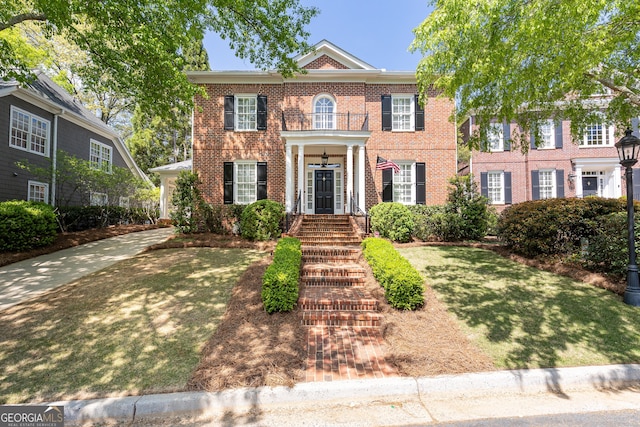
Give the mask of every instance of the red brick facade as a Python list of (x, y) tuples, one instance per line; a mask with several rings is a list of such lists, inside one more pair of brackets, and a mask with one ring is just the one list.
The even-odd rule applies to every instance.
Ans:
[[(307, 183), (307, 173), (311, 174), (322, 153), (326, 153), (342, 179), (336, 190), (342, 193), (342, 212), (348, 211), (348, 185), (352, 186), (354, 198), (362, 188), (366, 194), (363, 208), (367, 209), (382, 200), (382, 171), (376, 170), (377, 156), (397, 162), (423, 163), (426, 172), (425, 201), (428, 205), (443, 204), (446, 199), (448, 180), (456, 174), (456, 129), (450, 119), (454, 105), (452, 100), (436, 98), (436, 93), (430, 93), (428, 102), (424, 107), (424, 130), (382, 131), (382, 95), (417, 94), (414, 73), (386, 72), (382, 70), (352, 67), (358, 58), (338, 55), (334, 46), (328, 44), (329, 50), (323, 52), (321, 45), (316, 51), (317, 57), (300, 64), (310, 72), (288, 79), (269, 72), (223, 72), (191, 73), (190, 78), (205, 89), (207, 97), (197, 97), (193, 121), (193, 169), (199, 173), (205, 198), (212, 204), (224, 203), (224, 163), (245, 160), (267, 163), (267, 198), (290, 205), (300, 191), (306, 198), (307, 188), (299, 188), (298, 182)], [(267, 101), (266, 130), (242, 131), (225, 130), (225, 97), (240, 94), (265, 95)], [(334, 103), (334, 111), (345, 128), (326, 130), (296, 128), (295, 117), (310, 117), (318, 95), (328, 95)], [(350, 177), (348, 155), (352, 147), (353, 159)], [(304, 160), (299, 162), (298, 151), (303, 144)], [(291, 170), (287, 171), (287, 150), (290, 150)], [(363, 164), (358, 156), (363, 145), (365, 158)], [(303, 177), (298, 176), (299, 165), (304, 165)], [(287, 191), (287, 175), (292, 183)], [(283, 119), (286, 115), (287, 128), (283, 128)]]

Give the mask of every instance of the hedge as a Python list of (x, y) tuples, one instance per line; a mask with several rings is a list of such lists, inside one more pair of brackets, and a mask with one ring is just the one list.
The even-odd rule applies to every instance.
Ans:
[(253, 203), (247, 206), (241, 213), (240, 225), (241, 237), (251, 240), (263, 241), (279, 237), (281, 233), (281, 223), (285, 216), (285, 209), (283, 205), (272, 200), (264, 199)]
[(17, 201), (7, 201), (0, 203), (0, 251), (21, 251), (51, 245), (56, 240), (58, 225), (57, 227), (56, 217), (52, 206), (39, 202)]
[(372, 269), (375, 278), (385, 290), (385, 296), (390, 305), (395, 308), (405, 310), (413, 310), (424, 305), (424, 289), (423, 278), (407, 260), (398, 253), (389, 241), (379, 238), (367, 238), (362, 242), (363, 254)]
[(115, 206), (78, 206), (74, 207), (57, 207), (57, 217), (62, 230), (72, 232), (96, 228), (103, 228), (111, 225), (128, 224), (143, 224), (157, 221), (160, 212), (151, 212), (151, 217), (148, 211), (141, 208), (127, 208)]
[(268, 267), (263, 276), (262, 283), (262, 290), (261, 294), (264, 307), (267, 313), (292, 311), (295, 308), (299, 293), (299, 282), (302, 254), (300, 241), (292, 237), (286, 237), (279, 240), (276, 246), (272, 264)]
[(369, 214), (371, 218), (371, 228), (373, 232), (378, 232), (380, 236), (394, 241), (403, 242), (407, 242), (411, 241), (411, 236), (415, 226), (413, 216), (407, 206), (397, 202), (384, 202), (373, 206), (369, 209)]

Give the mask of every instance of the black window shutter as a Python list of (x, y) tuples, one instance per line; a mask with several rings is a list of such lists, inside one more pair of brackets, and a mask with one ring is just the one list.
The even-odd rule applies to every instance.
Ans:
[(531, 171), (532, 193), (532, 199), (534, 200), (538, 200), (540, 199), (539, 178), (539, 171), (537, 170), (533, 170)]
[(503, 147), (504, 151), (510, 151), (511, 149), (511, 142), (510, 135), (511, 133), (510, 128), (510, 124), (508, 123), (503, 123), (503, 136), (504, 140)]
[(257, 95), (257, 130), (267, 130), (267, 95)]
[(416, 163), (416, 204), (422, 204), (422, 205), (426, 204), (426, 168), (425, 163), (419, 162), (421, 163)]
[(418, 131), (424, 131), (425, 127), (424, 120), (424, 110), (421, 106), (419, 100), (419, 96), (417, 93), (414, 98), (415, 108), (415, 130)]
[(504, 194), (505, 204), (512, 204), (512, 187), (511, 172), (504, 172)]
[(532, 150), (536, 150), (537, 148), (535, 139), (535, 135), (532, 129), (530, 136), (530, 149)]
[(224, 130), (234, 130), (234, 95), (228, 95), (224, 97)]
[(392, 131), (392, 102), (391, 95), (381, 95), (382, 105), (382, 131)]
[(559, 198), (564, 198), (564, 170), (556, 170), (556, 197)]
[(233, 204), (234, 200), (234, 196), (233, 192), (234, 182), (233, 178), (234, 174), (234, 162), (224, 162), (224, 204)]
[(481, 195), (488, 198), (488, 173), (486, 172), (481, 172), (480, 176), (481, 188)]
[(640, 202), (640, 169), (633, 169), (633, 196), (634, 200), (639, 200)]
[(563, 147), (563, 138), (562, 125), (562, 121), (556, 123), (555, 130), (555, 148), (558, 149), (562, 149)]
[(391, 169), (386, 169), (382, 170), (382, 202), (393, 202), (393, 169), (389, 168)]
[(257, 200), (267, 199), (267, 162), (257, 162)]

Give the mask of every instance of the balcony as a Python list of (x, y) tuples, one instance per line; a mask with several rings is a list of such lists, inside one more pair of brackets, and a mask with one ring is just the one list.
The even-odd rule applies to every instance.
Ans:
[(314, 113), (304, 114), (296, 112), (282, 112), (282, 131), (316, 131), (320, 132), (335, 131), (368, 131), (368, 113), (360, 114), (344, 113), (340, 114), (318, 113)]

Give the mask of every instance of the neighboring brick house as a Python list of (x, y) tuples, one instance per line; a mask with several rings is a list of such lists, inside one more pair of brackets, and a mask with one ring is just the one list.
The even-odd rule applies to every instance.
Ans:
[[(245, 204), (265, 198), (284, 203), (288, 212), (339, 214), (368, 209), (381, 201), (396, 201), (406, 204), (443, 204), (446, 199), (448, 179), (456, 175), (456, 128), (449, 120), (455, 105), (451, 100), (436, 97), (436, 92), (429, 92), (429, 101), (423, 110), (417, 101), (416, 77), (414, 71), (389, 71), (377, 69), (325, 40), (316, 45), (313, 52), (295, 59), (306, 72), (287, 79), (277, 72), (249, 71), (213, 71), (188, 73), (190, 80), (202, 86), (208, 96), (196, 98), (193, 119), (193, 169), (199, 173), (205, 198), (212, 204)], [(400, 172), (376, 169), (378, 157), (395, 162)]]
[[(588, 127), (582, 139), (577, 143), (573, 142), (568, 121), (556, 122), (549, 120), (540, 128), (544, 142), (536, 144), (534, 138), (529, 137), (529, 150), (525, 155), (518, 149), (512, 150), (510, 138), (516, 123), (493, 123), (487, 146), (480, 151), (473, 150), (471, 171), (482, 193), (500, 210), (508, 205), (533, 200), (561, 197), (584, 197), (592, 195), (608, 198), (618, 198), (625, 194), (623, 183), (624, 171), (619, 162), (617, 151), (613, 144), (623, 136), (612, 127), (597, 123)], [(460, 127), (464, 140), (475, 129), (471, 118)], [(640, 184), (639, 170), (634, 170), (634, 187)], [(633, 120), (634, 134), (638, 136), (638, 119)], [(640, 193), (637, 189), (634, 193)]]
[(57, 152), (61, 150), (78, 158), (91, 161), (99, 168), (109, 170), (114, 166), (129, 168), (134, 175), (148, 181), (147, 177), (137, 166), (123, 142), (113, 129), (103, 123), (92, 113), (77, 102), (63, 89), (41, 72), (37, 72), (35, 80), (28, 84), (19, 84), (14, 81), (0, 82), (0, 177), (0, 201), (13, 200), (28, 200), (45, 202), (55, 206), (57, 200), (63, 200), (72, 206), (91, 200), (99, 204), (108, 203), (103, 194), (72, 194), (67, 186), (56, 185), (54, 174), (46, 179), (40, 176), (34, 176), (16, 164), (21, 161), (55, 170), (57, 166)]

